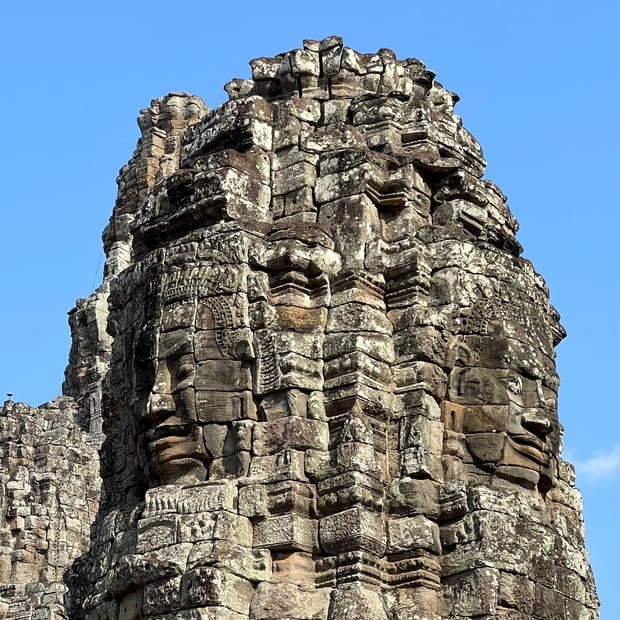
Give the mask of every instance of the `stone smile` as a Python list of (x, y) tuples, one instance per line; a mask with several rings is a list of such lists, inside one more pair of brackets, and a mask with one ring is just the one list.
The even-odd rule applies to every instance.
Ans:
[(521, 434), (519, 435), (511, 435), (511, 439), (516, 443), (523, 446), (531, 446), (537, 449), (542, 451), (544, 447), (544, 442), (537, 437), (533, 435), (529, 434)]
[(544, 443), (540, 439), (533, 435), (529, 434), (521, 434), (519, 435), (512, 435), (508, 438), (515, 450), (516, 450), (529, 457), (540, 464), (546, 464), (546, 459), (543, 453)]

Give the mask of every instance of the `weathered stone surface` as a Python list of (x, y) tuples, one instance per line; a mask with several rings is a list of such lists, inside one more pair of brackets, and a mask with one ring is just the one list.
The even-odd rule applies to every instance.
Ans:
[[(63, 397), (35, 408), (8, 400), (0, 411), (0, 582), (0, 618), (42, 617), (51, 618), (63, 613), (66, 591), (62, 578), (69, 566), (88, 550), (90, 542), (90, 527), (97, 513), (101, 484), (99, 474), (97, 447), (98, 430), (92, 428), (73, 399)], [(76, 583), (77, 587), (72, 594), (78, 597), (84, 594)]]
[(331, 36), (323, 41), (304, 40), (303, 49), (251, 61), (252, 78), (227, 84), (230, 101), (210, 112), (198, 98), (177, 92), (153, 101), (138, 120), (142, 135), (131, 161), (120, 171), (118, 199), (104, 237), (106, 267), (103, 285), (70, 314), (73, 341), (62, 400), (36, 410), (7, 401), (2, 413), (0, 616), (8, 618), (180, 619), (344, 619), (597, 618), (598, 602), (584, 547), (580, 500), (569, 465), (562, 460), (553, 347), (565, 336), (543, 280), (520, 254), (516, 223), (499, 188), (483, 178), (485, 164), (480, 147), (452, 111), (458, 97), (441, 86), (419, 60), (398, 61), (389, 49), (362, 55)]

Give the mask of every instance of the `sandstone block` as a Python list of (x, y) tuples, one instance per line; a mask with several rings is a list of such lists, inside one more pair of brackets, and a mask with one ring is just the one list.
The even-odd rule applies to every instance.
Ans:
[[(196, 410), (199, 421), (210, 423), (222, 423), (256, 418), (256, 408), (250, 391), (241, 390), (237, 392), (225, 391), (197, 390), (196, 395)], [(249, 382), (250, 378), (245, 374), (248, 369), (243, 369), (243, 373), (231, 378), (231, 382)], [(205, 385), (211, 386), (220, 384), (206, 383), (205, 376)], [(226, 371), (220, 368), (221, 373)]]
[(138, 553), (147, 553), (177, 543), (178, 518), (175, 515), (167, 516), (161, 516), (149, 517), (142, 519), (138, 522), (137, 533), (138, 538), (137, 547)]
[(284, 550), (297, 550), (311, 552), (317, 549), (317, 523), (313, 520), (293, 514), (267, 518), (256, 523), (254, 529), (254, 547), (259, 548), (263, 547)]
[(165, 613), (171, 613), (177, 611), (180, 606), (181, 576), (175, 577), (160, 581), (156, 584), (148, 584), (144, 587), (142, 601), (142, 610), (145, 616), (153, 616)]
[(225, 607), (240, 614), (247, 614), (253, 592), (252, 585), (248, 581), (230, 573), (211, 567), (198, 567), (184, 574), (181, 581), (180, 603), (182, 607), (186, 608), (208, 606), (218, 606)]
[(351, 617), (362, 618), (366, 618), (369, 620), (387, 620), (388, 616), (381, 598), (377, 592), (358, 586), (339, 588), (333, 591), (328, 618), (331, 620), (344, 620)]
[(438, 483), (429, 479), (420, 479), (403, 477), (399, 479), (394, 480), (390, 486), (389, 500), (391, 513), (395, 515), (411, 515), (422, 514), (431, 518), (436, 518), (439, 514), (440, 509), (439, 506), (440, 488)]
[(253, 451), (258, 456), (264, 456), (278, 452), (284, 449), (305, 450), (310, 449), (323, 450), (327, 449), (329, 433), (327, 423), (319, 420), (304, 419), (297, 416), (292, 416), (268, 422), (257, 423), (254, 428)]
[(341, 553), (352, 550), (362, 550), (380, 554), (384, 552), (386, 547), (386, 539), (385, 524), (379, 515), (373, 511), (359, 507), (354, 507), (338, 513), (324, 517), (320, 520), (319, 538), (321, 548), (329, 553)]
[(407, 551), (424, 551), (439, 555), (441, 551), (439, 528), (438, 524), (422, 515), (392, 520), (388, 525), (388, 538), (387, 553), (399, 553)]
[(291, 449), (285, 449), (274, 455), (262, 456), (255, 456), (252, 458), (248, 475), (258, 481), (265, 482), (269, 481), (292, 480), (307, 481), (304, 462), (305, 460), (304, 453), (300, 451)]
[(250, 612), (251, 616), (257, 620), (279, 620), (285, 618), (295, 618), (301, 620), (309, 620), (326, 617), (329, 601), (329, 592), (325, 589), (306, 589), (294, 584), (264, 582), (259, 585), (253, 598)]
[(213, 566), (234, 574), (251, 582), (259, 582), (269, 580), (271, 573), (271, 557), (269, 551), (262, 549), (251, 549), (227, 540), (219, 540), (209, 543), (198, 543), (192, 546), (186, 568), (191, 569), (203, 566)]

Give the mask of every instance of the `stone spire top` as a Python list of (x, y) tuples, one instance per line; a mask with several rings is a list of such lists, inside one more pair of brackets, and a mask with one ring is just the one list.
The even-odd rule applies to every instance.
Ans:
[(407, 99), (411, 97), (425, 97), (434, 84), (434, 73), (426, 69), (423, 63), (415, 59), (397, 60), (393, 51), (383, 48), (375, 54), (361, 54), (350, 48), (344, 47), (342, 37), (332, 36), (319, 41), (305, 40), (302, 48), (269, 58), (262, 57), (251, 61), (252, 78), (248, 80), (235, 79), (228, 83), (225, 88), (231, 100), (250, 95), (259, 95), (270, 100), (291, 96), (321, 100), (356, 97), (366, 95), (389, 95)]

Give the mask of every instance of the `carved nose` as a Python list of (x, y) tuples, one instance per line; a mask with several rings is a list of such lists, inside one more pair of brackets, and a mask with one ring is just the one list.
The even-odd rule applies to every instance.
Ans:
[(170, 394), (152, 393), (147, 404), (145, 416), (150, 419), (156, 419), (159, 417), (172, 413), (177, 409), (173, 398)]
[(548, 434), (552, 431), (552, 426), (551, 422), (547, 416), (537, 411), (525, 411), (522, 415), (522, 426), (527, 430), (544, 440)]

